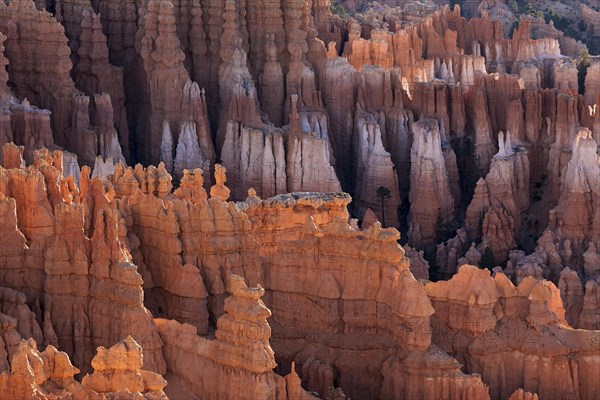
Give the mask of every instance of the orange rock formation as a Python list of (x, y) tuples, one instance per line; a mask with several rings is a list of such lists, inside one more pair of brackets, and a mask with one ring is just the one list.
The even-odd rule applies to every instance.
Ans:
[[(600, 399), (600, 168), (600, 63), (592, 56), (585, 76), (578, 72), (576, 58), (583, 45), (537, 18), (525, 17), (509, 35), (499, 4), (465, 2), (466, 10), (411, 1), (247, 0), (9, 0), (0, 3), (0, 374), (0, 398), (110, 398), (437, 399)], [(596, 11), (582, 6), (581, 14), (592, 32)]]

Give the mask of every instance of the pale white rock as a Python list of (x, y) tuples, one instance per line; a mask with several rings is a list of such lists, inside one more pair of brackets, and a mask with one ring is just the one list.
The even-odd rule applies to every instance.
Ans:
[(174, 166), (173, 153), (174, 140), (172, 132), (170, 126), (169, 122), (165, 120), (163, 122), (162, 137), (160, 149), (160, 160), (164, 163), (166, 171), (172, 175)]
[(126, 162), (125, 158), (123, 154), (121, 146), (119, 142), (117, 132), (113, 127), (108, 128), (98, 128), (98, 140), (99, 144), (98, 148), (99, 154), (106, 159), (112, 158), (115, 163), (121, 161), (124, 163)]
[(72, 176), (77, 186), (79, 186), (80, 178), (80, 169), (79, 165), (77, 161), (77, 155), (73, 153), (67, 151), (63, 151), (62, 164), (62, 169), (63, 177), (67, 177)]
[(102, 181), (103, 180), (114, 174), (115, 170), (115, 164), (112, 158), (109, 157), (108, 159), (104, 160), (102, 156), (96, 156), (95, 162), (91, 178), (99, 177)]
[(450, 223), (455, 218), (455, 203), (453, 198), (447, 169), (442, 147), (442, 140), (437, 120), (429, 119), (423, 119), (413, 124), (414, 141), (411, 151), (411, 189), (409, 195), (411, 206), (409, 214), (409, 243), (418, 248), (425, 245), (434, 243), (440, 224)]
[(336, 192), (341, 191), (341, 186), (334, 169), (330, 162), (329, 141), (312, 136), (304, 135), (289, 135), (287, 142), (287, 179), (289, 192)]
[(204, 173), (204, 176), (210, 176), (210, 161), (205, 158), (200, 148), (196, 131), (196, 123), (192, 121), (186, 121), (181, 124), (180, 134), (176, 150), (176, 156), (174, 162), (174, 175), (176, 179), (182, 179), (185, 169), (192, 170), (198, 168), (202, 169)]
[(281, 131), (275, 131), (266, 134), (260, 129), (251, 128), (232, 120), (228, 124), (221, 154), (221, 164), (227, 168), (228, 174), (228, 186), (231, 190), (233, 199), (242, 199), (250, 188), (255, 189), (258, 196), (262, 198), (267, 198), (287, 192), (286, 163), (283, 135)]
[[(375, 213), (380, 221), (385, 221), (386, 227), (399, 227), (397, 210), (401, 202), (399, 189), (398, 178), (391, 156), (383, 147), (380, 125), (374, 119), (373, 115), (364, 112), (357, 118), (356, 130), (358, 137), (357, 151), (356, 156), (358, 162), (355, 194), (359, 201), (357, 206), (359, 215), (364, 215), (367, 208), (371, 208)], [(389, 192), (389, 198), (384, 199), (382, 209), (382, 201), (377, 192), (380, 187), (388, 188)]]

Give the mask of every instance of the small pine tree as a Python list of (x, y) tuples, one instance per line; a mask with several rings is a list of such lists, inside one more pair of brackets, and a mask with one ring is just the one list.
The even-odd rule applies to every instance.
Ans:
[(585, 79), (587, 72), (588, 67), (591, 65), (590, 58), (590, 54), (588, 48), (584, 48), (580, 51), (579, 55), (577, 67), (578, 71), (578, 75), (579, 93), (582, 94), (585, 92)]
[(343, 6), (337, 4), (336, 0), (332, 0), (330, 4), (330, 12), (333, 14), (340, 16), (341, 18), (345, 18), (346, 16), (346, 12)]
[(438, 209), (438, 215), (436, 221), (436, 243), (441, 243), (445, 241), (445, 236), (444, 232), (443, 221), (440, 214)]
[(480, 261), (479, 266), (481, 269), (487, 269), (491, 271), (496, 265), (496, 261), (493, 252), (492, 248), (489, 246), (487, 246), (482, 257)]
[(452, 222), (444, 223), (441, 215), (441, 211), (438, 207), (438, 216), (436, 220), (436, 243), (442, 243), (447, 241), (454, 236), (456, 230)]
[(535, 16), (535, 9), (532, 4), (528, 2), (525, 6), (525, 14)]
[(381, 202), (382, 218), (382, 223), (383, 227), (386, 227), (385, 216), (385, 200), (391, 198), (391, 193), (390, 189), (384, 186), (381, 186), (377, 189), (376, 194), (378, 198), (380, 198)]
[(517, 1), (516, 0), (512, 0), (510, 4), (510, 7), (512, 11), (514, 14), (518, 14), (519, 12), (519, 5)]
[(429, 264), (429, 281), (436, 282), (444, 279), (443, 273), (437, 263), (437, 259), (436, 254), (435, 247), (428, 247), (424, 249), (424, 257)]
[(512, 38), (515, 30), (519, 27), (520, 21), (518, 18), (514, 20), (509, 30), (509, 37)]

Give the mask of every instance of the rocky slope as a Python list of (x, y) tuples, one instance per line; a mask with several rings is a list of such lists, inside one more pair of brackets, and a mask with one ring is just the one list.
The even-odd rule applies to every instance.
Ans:
[[(110, 350), (98, 346), (98, 356), (92, 359), (94, 347), (131, 335), (144, 344), (143, 368), (163, 373), (174, 392), (202, 398), (240, 397), (245, 398), (311, 398), (300, 385), (324, 397), (335, 395), (334, 386), (355, 398), (419, 398), (423, 397), (502, 398), (520, 388), (543, 395), (556, 388), (545, 384), (543, 370), (538, 370), (533, 387), (525, 377), (499, 382), (494, 379), (499, 373), (486, 370), (482, 363), (503, 355), (501, 346), (484, 345), (464, 350), (464, 335), (476, 337), (500, 329), (491, 339), (520, 348), (520, 338), (505, 337), (501, 330), (536, 329), (564, 332), (565, 338), (546, 343), (553, 364), (566, 353), (579, 354), (574, 362), (584, 364), (573, 387), (560, 387), (572, 395), (593, 398), (599, 395), (592, 376), (600, 350), (597, 331), (573, 331), (566, 321), (559, 290), (550, 282), (526, 278), (516, 289), (502, 272), (494, 277), (475, 267), (463, 267), (451, 281), (421, 285), (413, 277), (395, 229), (382, 229), (378, 222), (363, 232), (347, 220), (349, 197), (343, 194), (293, 194), (262, 200), (251, 190), (245, 203), (229, 203), (224, 167), (218, 166), (209, 198), (204, 188), (201, 169), (186, 172), (182, 187), (174, 191), (164, 167), (126, 169), (120, 162), (109, 179), (89, 178), (89, 169), (82, 170), (80, 191), (71, 178), (61, 177), (61, 152), (37, 151), (35, 166), (2, 168), (3, 229), (14, 244), (3, 248), (3, 285), (18, 289), (4, 289), (1, 308), (6, 322), (3, 336), (4, 370), (10, 390), (37, 391), (46, 396), (58, 387), (65, 393), (118, 393), (124, 387), (154, 396), (164, 389), (164, 379), (140, 370), (142, 349), (130, 339)], [(42, 359), (39, 372), (25, 373), (15, 354), (26, 350), (25, 359)], [(45, 372), (46, 359), (57, 353), (57, 344), (67, 372)], [(6, 144), (4, 160), (21, 158), (20, 149)], [(56, 286), (63, 276), (76, 277), (82, 284)], [(52, 345), (39, 357), (36, 342)], [(541, 355), (537, 346), (522, 349), (525, 354)], [(236, 380), (214, 379), (235, 370)], [(72, 376), (90, 370), (80, 385)], [(445, 322), (450, 315), (461, 316), (467, 320)], [(110, 308), (103, 304), (102, 295), (112, 299)], [(42, 269), (36, 272), (34, 260), (42, 260)], [(201, 378), (188, 375), (195, 370), (202, 370)], [(467, 311), (451, 311), (452, 307), (467, 307)], [(248, 289), (241, 275), (255, 288)]]

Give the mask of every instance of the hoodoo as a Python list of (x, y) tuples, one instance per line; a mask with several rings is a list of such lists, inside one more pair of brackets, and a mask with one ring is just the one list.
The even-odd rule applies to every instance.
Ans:
[(600, 400), (600, 13), (597, 1), (425, 0), (5, 0), (0, 2), (0, 399), (145, 399), (204, 400), (237, 399)]

